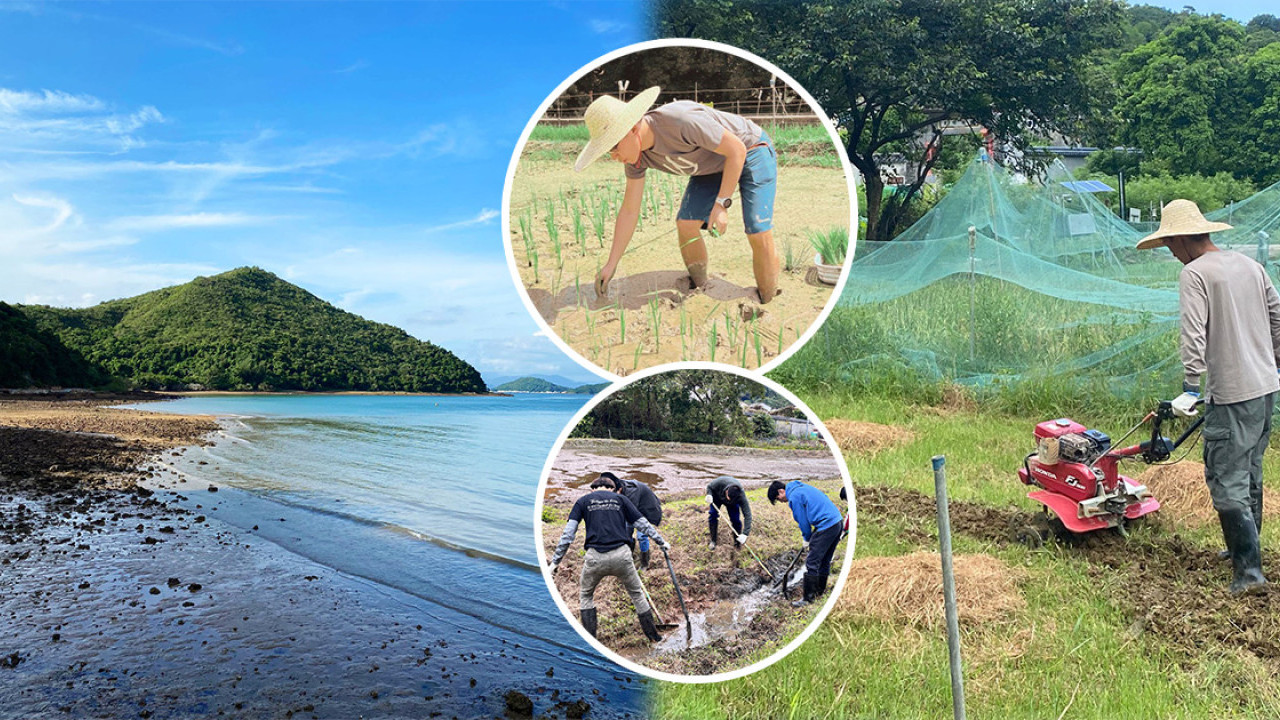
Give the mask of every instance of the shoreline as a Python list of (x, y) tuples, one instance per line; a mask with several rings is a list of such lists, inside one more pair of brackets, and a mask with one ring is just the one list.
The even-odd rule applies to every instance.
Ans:
[[(132, 395), (0, 398), (0, 612), (12, 619), (0, 646), (0, 708), (30, 716), (239, 717), (502, 716), (508, 691), (531, 698), (539, 713), (561, 716), (572, 703), (588, 704), (594, 717), (621, 715), (607, 700), (621, 689), (594, 696), (575, 676), (576, 660), (488, 632), (469, 617), (380, 583), (326, 566), (274, 542), (270, 534), (251, 532), (219, 519), (234, 503), (231, 487), (220, 494), (201, 477), (191, 488), (154, 490), (167, 467), (201, 450), (222, 427), (214, 418), (111, 408), (106, 405), (173, 398)], [(291, 527), (280, 517), (280, 533)]]

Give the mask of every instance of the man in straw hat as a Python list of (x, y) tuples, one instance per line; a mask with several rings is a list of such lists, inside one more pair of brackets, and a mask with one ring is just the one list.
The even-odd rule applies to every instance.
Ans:
[(760, 302), (767, 303), (776, 295), (779, 265), (771, 232), (777, 173), (776, 155), (768, 135), (753, 121), (690, 101), (675, 101), (652, 110), (661, 88), (652, 86), (627, 102), (611, 96), (602, 96), (593, 102), (583, 116), (591, 137), (574, 164), (578, 172), (605, 154), (625, 165), (626, 184), (622, 204), (615, 222), (613, 238), (608, 259), (596, 277), (596, 292), (603, 296), (634, 233), (640, 216), (646, 171), (650, 169), (690, 177), (676, 220), (679, 248), (694, 287), (704, 287), (708, 278), (708, 253), (700, 231), (707, 226), (719, 234), (725, 231), (735, 188), (739, 192), (745, 229), (753, 254), (753, 268)]
[(1208, 374), (1204, 384), (1205, 416), (1203, 430), (1206, 479), (1233, 565), (1232, 595), (1264, 589), (1259, 542), (1262, 519), (1262, 457), (1268, 443), (1276, 391), (1280, 389), (1276, 366), (1280, 365), (1280, 299), (1264, 267), (1244, 255), (1220, 249), (1210, 240), (1210, 233), (1231, 229), (1229, 224), (1207, 221), (1192, 201), (1175, 199), (1163, 208), (1160, 229), (1138, 242), (1137, 249), (1165, 246), (1185, 265), (1180, 274), (1181, 354), (1185, 372), (1182, 395), (1174, 400), (1174, 410), (1183, 415), (1194, 415), (1202, 375)]

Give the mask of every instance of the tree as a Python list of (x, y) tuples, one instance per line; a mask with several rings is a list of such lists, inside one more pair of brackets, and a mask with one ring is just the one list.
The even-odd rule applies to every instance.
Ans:
[[(1077, 138), (1095, 133), (1109, 100), (1110, 80), (1088, 63), (1095, 50), (1118, 43), (1118, 4), (1080, 0), (889, 0), (774, 2), (715, 0), (657, 0), (653, 27), (659, 36), (689, 36), (721, 41), (748, 49), (778, 64), (812, 94), (841, 129), (851, 162), (864, 176), (867, 200), (868, 240), (891, 240), (907, 207), (919, 192), (939, 156), (946, 123), (988, 128), (1003, 142), (1024, 150), (1035, 135), (1062, 134)], [(913, 170), (905, 183), (886, 199), (880, 168), (889, 153), (905, 153)]]
[(1155, 171), (1212, 176), (1224, 171), (1264, 186), (1280, 180), (1280, 148), (1275, 141), (1280, 103), (1280, 41), (1257, 47), (1260, 38), (1273, 32), (1262, 25), (1248, 31), (1235, 21), (1216, 16), (1206, 17), (1187, 15), (1155, 39), (1122, 56), (1114, 69), (1124, 97), (1115, 109), (1121, 121), (1120, 141), (1143, 149), (1144, 173), (1151, 162)]

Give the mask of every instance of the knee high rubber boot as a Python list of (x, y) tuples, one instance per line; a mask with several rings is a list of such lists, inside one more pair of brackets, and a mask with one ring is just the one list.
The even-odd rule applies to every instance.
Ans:
[(639, 566), (641, 570), (647, 570), (649, 566), (651, 555), (650, 550), (640, 550), (640, 557)]
[(806, 572), (802, 580), (803, 594), (801, 599), (792, 602), (792, 607), (801, 607), (812, 602), (816, 596), (817, 577)]
[(642, 629), (645, 635), (650, 641), (655, 642), (662, 640), (662, 636), (658, 631), (655, 624), (652, 609), (638, 615), (639, 621)]
[(580, 609), (580, 618), (583, 626), (591, 636), (595, 637), (597, 633), (597, 610), (594, 608), (590, 609)]
[(713, 549), (715, 548), (718, 534), (718, 518), (709, 516), (708, 520), (709, 534), (709, 547)]
[(1233, 578), (1229, 588), (1232, 595), (1238, 595), (1257, 591), (1265, 587), (1267, 582), (1262, 572), (1260, 551), (1256, 526), (1249, 510), (1241, 508), (1227, 511), (1219, 511), (1219, 517), (1231, 556), (1233, 567)]
[(819, 597), (825, 594), (828, 588), (829, 573), (824, 573), (817, 576), (815, 597)]

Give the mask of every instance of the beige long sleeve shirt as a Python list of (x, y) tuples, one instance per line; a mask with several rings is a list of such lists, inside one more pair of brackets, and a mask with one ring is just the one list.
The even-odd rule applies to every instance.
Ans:
[(1208, 373), (1204, 393), (1215, 405), (1242, 402), (1280, 390), (1277, 368), (1280, 364), (1280, 298), (1264, 268), (1254, 260), (1233, 251), (1211, 251), (1187, 264), (1180, 273), (1181, 353), (1187, 384), (1198, 386), (1202, 375)]

